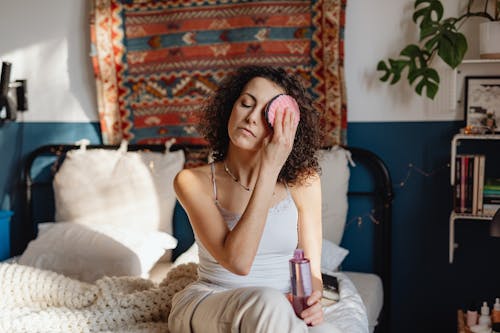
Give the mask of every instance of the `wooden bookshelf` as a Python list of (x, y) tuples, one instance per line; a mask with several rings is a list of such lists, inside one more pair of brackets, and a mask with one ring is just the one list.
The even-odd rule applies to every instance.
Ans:
[[(452, 187), (455, 185), (455, 168), (457, 152), (461, 140), (473, 140), (478, 142), (481, 141), (494, 141), (499, 142), (500, 138), (500, 133), (490, 134), (455, 134), (451, 142), (450, 175), (450, 183)], [(453, 210), (450, 215), (449, 220), (449, 264), (453, 263), (455, 247), (459, 246), (455, 243), (455, 224), (456, 220), (474, 220), (483, 222), (487, 222), (491, 221), (494, 214), (484, 214), (482, 211), (480, 214), (460, 213), (456, 212)]]

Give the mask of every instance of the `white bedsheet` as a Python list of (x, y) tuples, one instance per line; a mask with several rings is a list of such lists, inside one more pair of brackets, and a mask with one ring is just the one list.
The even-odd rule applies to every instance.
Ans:
[(378, 318), (383, 306), (383, 287), (381, 278), (375, 274), (354, 272), (344, 272), (353, 283), (359, 293), (367, 311), (368, 323), (370, 332), (374, 332), (374, 329), (378, 323)]
[(340, 298), (338, 302), (327, 307), (324, 310), (326, 320), (336, 326), (340, 332), (347, 333), (369, 333), (367, 313), (366, 308), (361, 297), (353, 283), (346, 274), (338, 272), (338, 273), (330, 274), (337, 277), (339, 282), (339, 290)]

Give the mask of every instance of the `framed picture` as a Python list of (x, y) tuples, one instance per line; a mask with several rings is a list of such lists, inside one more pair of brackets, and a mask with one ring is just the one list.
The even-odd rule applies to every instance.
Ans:
[(465, 79), (465, 116), (466, 126), (474, 133), (500, 132), (500, 76), (467, 76)]

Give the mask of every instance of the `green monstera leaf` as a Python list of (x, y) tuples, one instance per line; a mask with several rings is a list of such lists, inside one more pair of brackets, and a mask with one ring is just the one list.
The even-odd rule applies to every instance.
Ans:
[(428, 67), (424, 67), (413, 71), (411, 75), (409, 75), (409, 80), (412, 84), (416, 80), (418, 82), (415, 87), (415, 91), (420, 95), (422, 95), (424, 87), (426, 90), (426, 96), (431, 99), (433, 99), (437, 93), (439, 85), (440, 79), (437, 71), (433, 69)]
[[(437, 71), (431, 68), (433, 59), (437, 56), (453, 69), (457, 67), (463, 60), (468, 48), (466, 37), (457, 30), (469, 17), (479, 17), (490, 20), (500, 20), (500, 0), (494, 0), (495, 6), (488, 6), (487, 0), (482, 11), (471, 11), (471, 5), (476, 0), (469, 0), (466, 12), (456, 18), (452, 17), (443, 19), (444, 9), (440, 0), (416, 0), (414, 4), (414, 12), (412, 18), (419, 28), (419, 45), (410, 44), (403, 49), (397, 59), (390, 58), (386, 61), (378, 61), (377, 70), (382, 72), (381, 81), (394, 84), (401, 79), (403, 71), (408, 70), (407, 78), (410, 85), (414, 85), (416, 92), (421, 96), (426, 89), (426, 96), (432, 99), (437, 95), (440, 80)], [(493, 15), (487, 11), (495, 8)]]
[[(413, 15), (413, 20), (416, 24), (420, 18), (420, 24), (419, 26), (422, 31), (434, 25), (435, 26), (442, 18), (444, 13), (444, 9), (440, 1), (436, 0), (417, 0), (414, 6), (416, 10)], [(422, 39), (422, 33), (421, 35), (421, 41)]]
[(464, 57), (468, 47), (466, 38), (463, 34), (451, 31), (446, 31), (441, 34), (441, 37), (439, 41), (438, 50), (438, 54), (440, 58), (452, 68), (456, 68), (462, 61)]
[(407, 78), (410, 84), (414, 84), (416, 81), (415, 90), (421, 96), (425, 87), (427, 97), (433, 99), (437, 93), (440, 79), (437, 71), (431, 68), (427, 67), (427, 61), (430, 55), (427, 51), (414, 44), (411, 44), (404, 48), (400, 53), (401, 59), (389, 59), (388, 64), (383, 61), (378, 62), (377, 70), (384, 72), (384, 74), (380, 79), (385, 82), (390, 80), (390, 84), (395, 84), (401, 79), (403, 71), (406, 69), (408, 71)]
[(451, 19), (447, 19), (441, 23), (441, 24), (434, 32), (432, 36), (429, 36), (425, 42), (424, 46), (427, 51), (431, 53), (437, 52), (439, 57), (452, 68), (456, 68), (462, 61), (464, 57), (468, 47), (466, 39), (464, 35), (456, 30), (454, 23), (455, 21)]

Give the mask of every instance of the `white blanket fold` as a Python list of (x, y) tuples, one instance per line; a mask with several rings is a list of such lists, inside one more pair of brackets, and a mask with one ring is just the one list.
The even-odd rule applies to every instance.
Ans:
[(171, 307), (171, 297), (197, 278), (197, 265), (192, 263), (178, 266), (170, 272), (164, 280), (158, 285), (148, 280), (134, 277), (106, 277), (99, 280), (94, 284), (90, 284), (71, 279), (56, 273), (16, 264), (0, 264), (0, 332), (138, 332), (168, 332), (167, 320)]

